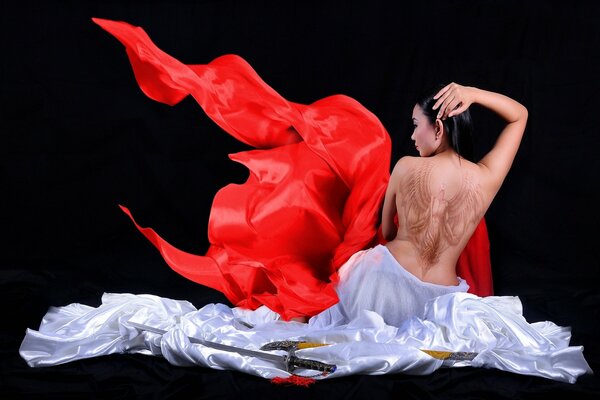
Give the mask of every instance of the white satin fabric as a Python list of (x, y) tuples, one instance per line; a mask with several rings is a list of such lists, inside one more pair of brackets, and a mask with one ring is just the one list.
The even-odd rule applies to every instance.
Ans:
[(424, 311), (426, 302), (434, 298), (445, 294), (457, 292), (468, 292), (469, 286), (465, 280), (458, 278), (458, 285), (452, 286), (447, 286), (424, 282), (404, 269), (384, 245), (378, 245), (372, 248), (355, 253), (339, 270), (340, 281), (336, 289), (340, 301), (319, 315), (319, 320), (334, 321), (338, 324), (343, 324), (348, 322), (362, 310), (374, 311), (380, 315), (388, 325), (398, 326), (405, 320), (413, 316), (421, 317)]
[[(101, 305), (96, 308), (76, 303), (61, 307), (52, 307), (42, 320), (39, 330), (27, 329), (19, 354), (32, 367), (50, 366), (113, 353), (135, 353), (162, 356), (174, 365), (185, 366), (198, 365), (218, 369), (233, 369), (270, 379), (289, 376), (283, 365), (191, 343), (187, 336), (258, 351), (266, 343), (283, 340), (299, 340), (329, 344), (325, 346), (296, 351), (297, 356), (337, 365), (337, 371), (321, 378), (339, 377), (354, 374), (376, 374), (399, 373), (426, 375), (441, 367), (458, 367), (467, 366), (491, 368), (574, 383), (580, 375), (592, 372), (583, 355), (583, 346), (570, 346), (570, 328), (558, 326), (550, 321), (528, 323), (523, 316), (519, 297), (495, 296), (481, 298), (463, 291), (463, 286), (449, 288), (433, 288), (448, 292), (424, 301), (422, 309), (393, 326), (385, 323), (399, 308), (384, 302), (372, 307), (376, 311), (346, 306), (357, 303), (351, 298), (355, 292), (340, 290), (340, 303), (312, 318), (307, 324), (281, 321), (277, 314), (264, 307), (252, 311), (219, 304), (209, 304), (198, 310), (190, 302), (143, 294), (103, 294)], [(444, 362), (425, 353), (421, 349), (479, 353), (472, 361)], [(166, 330), (164, 335), (141, 331), (131, 326), (130, 321)], [(361, 279), (353, 283), (342, 272), (340, 288), (360, 285)], [(371, 296), (387, 296), (376, 283)], [(351, 258), (348, 263), (355, 269), (363, 255)], [(389, 262), (390, 268), (399, 268), (397, 264)], [(375, 254), (385, 254), (385, 250), (379, 249)]]

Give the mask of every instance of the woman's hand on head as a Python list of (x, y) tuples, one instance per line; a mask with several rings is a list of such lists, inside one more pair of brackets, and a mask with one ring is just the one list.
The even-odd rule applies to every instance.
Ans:
[(433, 107), (433, 110), (439, 109), (437, 117), (443, 120), (449, 117), (452, 117), (461, 113), (468, 109), (470, 105), (474, 102), (474, 88), (464, 86), (454, 83), (450, 83), (439, 91), (433, 98), (437, 100)]

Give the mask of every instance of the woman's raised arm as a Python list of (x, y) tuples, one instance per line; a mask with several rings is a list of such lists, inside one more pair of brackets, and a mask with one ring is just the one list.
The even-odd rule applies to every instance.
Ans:
[(461, 113), (474, 103), (478, 104), (493, 111), (506, 121), (506, 125), (498, 137), (492, 149), (479, 161), (479, 165), (484, 166), (490, 174), (490, 182), (497, 191), (508, 173), (520, 145), (525, 129), (528, 116), (528, 111), (523, 105), (511, 98), (501, 94), (473, 87), (462, 86), (455, 83), (451, 83), (439, 91), (435, 97), (437, 101), (433, 107), (435, 111), (439, 106), (438, 118), (444, 119)]

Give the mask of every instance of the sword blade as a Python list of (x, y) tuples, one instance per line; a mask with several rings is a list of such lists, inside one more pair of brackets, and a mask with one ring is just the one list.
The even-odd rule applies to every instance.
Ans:
[[(254, 357), (282, 364), (287, 371), (291, 361), (292, 366), (305, 368), (312, 363), (316, 364), (311, 369), (323, 370), (331, 373), (336, 369), (335, 365), (327, 364), (312, 360), (306, 360), (295, 357), (274, 354), (242, 348), (209, 341), (186, 335), (190, 342), (219, 350), (236, 353), (245, 356)], [(463, 352), (441, 351), (422, 349), (420, 350), (435, 358), (445, 361), (471, 361), (479, 354), (475, 352)], [(162, 329), (138, 323), (128, 320), (128, 324), (138, 329), (162, 335), (168, 332)]]
[[(253, 357), (275, 362), (280, 363), (285, 367), (287, 364), (287, 356), (274, 354), (258, 351), (251, 350), (223, 344), (204, 340), (202, 339), (185, 335), (191, 341), (189, 342), (220, 350), (237, 353), (241, 355)], [(137, 329), (163, 335), (168, 331), (158, 328), (145, 325), (131, 321), (127, 323)]]

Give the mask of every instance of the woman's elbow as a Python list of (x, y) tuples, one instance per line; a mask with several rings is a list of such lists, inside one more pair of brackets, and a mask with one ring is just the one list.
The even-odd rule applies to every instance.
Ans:
[(522, 104), (520, 104), (519, 117), (518, 119), (523, 121), (525, 123), (527, 122), (528, 116), (529, 113), (527, 108)]
[(383, 229), (382, 231), (383, 237), (387, 242), (391, 241), (396, 238), (397, 232), (395, 229), (387, 228), (389, 229)]

